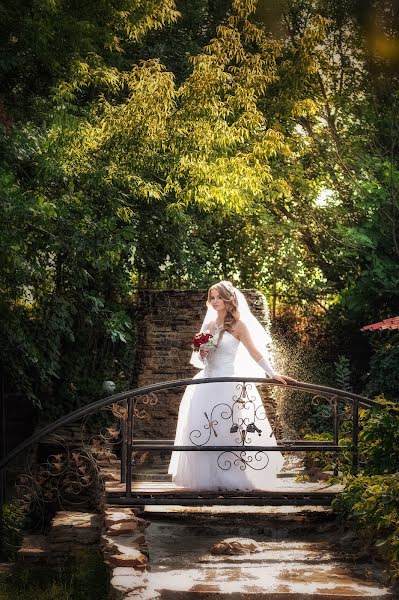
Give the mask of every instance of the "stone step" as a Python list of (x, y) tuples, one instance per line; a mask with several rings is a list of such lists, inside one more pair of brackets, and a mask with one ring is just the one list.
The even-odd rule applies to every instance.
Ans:
[[(152, 522), (146, 531), (151, 570), (147, 575), (146, 589), (129, 595), (129, 600), (192, 600), (196, 599), (217, 600), (344, 600), (364, 599), (385, 600), (396, 598), (393, 592), (384, 581), (383, 568), (377, 564), (345, 554), (342, 547), (329, 540), (335, 535), (305, 540), (273, 539), (258, 532), (254, 537), (258, 546), (258, 552), (228, 556), (213, 555), (210, 551), (211, 547), (225, 537), (226, 530), (217, 523), (208, 526), (205, 520), (201, 527), (193, 527), (192, 523), (182, 524), (176, 523)], [(236, 535), (245, 535), (250, 530), (243, 528), (236, 530)]]
[[(248, 536), (259, 535), (271, 540), (290, 540), (305, 539), (312, 535), (327, 538), (336, 532), (337, 528), (336, 516), (331, 508), (316, 506), (301, 507), (283, 506), (241, 507), (237, 506), (189, 507), (158, 507), (146, 506), (142, 516), (151, 522), (175, 523), (189, 526), (199, 532), (203, 529), (204, 518), (207, 530), (223, 530), (223, 536), (227, 537), (239, 534)], [(164, 508), (169, 509), (165, 512), (160, 512)]]
[(132, 480), (137, 481), (167, 481), (172, 482), (172, 476), (167, 473), (151, 472), (136, 472), (138, 471), (132, 473)]
[(251, 523), (253, 527), (261, 526), (263, 530), (267, 528), (281, 529), (282, 526), (300, 530), (312, 528), (320, 532), (327, 532), (333, 528), (336, 529), (336, 515), (331, 507), (327, 506), (250, 506), (244, 505), (220, 506), (216, 505), (210, 506), (149, 505), (144, 507), (143, 516), (150, 519), (186, 522), (190, 522), (194, 525), (206, 516), (211, 523), (216, 521), (224, 526), (236, 527), (244, 521)]
[(95, 546), (99, 544), (102, 521), (101, 515), (92, 512), (78, 511), (58, 511), (53, 518), (48, 535), (26, 534), (17, 555), (18, 562), (26, 564), (34, 563), (56, 565), (60, 565), (66, 562), (70, 554), (91, 546)]

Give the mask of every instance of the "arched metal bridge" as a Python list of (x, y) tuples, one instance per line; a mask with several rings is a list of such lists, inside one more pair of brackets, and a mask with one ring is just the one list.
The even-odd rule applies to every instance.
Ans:
[[(44, 464), (33, 464), (30, 460), (26, 472), (18, 475), (18, 488), (27, 501), (41, 503), (58, 500), (64, 495), (78, 499), (86, 493), (95, 477), (107, 470), (108, 463), (118, 470), (118, 481), (113, 477), (112, 483), (106, 483), (102, 490), (109, 504), (122, 505), (174, 504), (185, 505), (235, 504), (258, 505), (283, 505), (330, 504), (338, 489), (325, 486), (292, 485), (292, 489), (279, 489), (248, 492), (229, 492), (195, 491), (168, 486), (146, 486), (135, 480), (134, 456), (141, 452), (213, 452), (231, 455), (231, 462), (243, 468), (251, 468), (249, 457), (255, 454), (261, 458), (276, 450), (286, 453), (328, 452), (335, 460), (334, 472), (338, 473), (338, 462), (343, 455), (350, 460), (352, 473), (358, 469), (359, 435), (359, 408), (380, 407), (377, 402), (344, 390), (303, 382), (289, 382), (286, 387), (272, 379), (232, 377), (218, 377), (203, 379), (186, 379), (158, 383), (113, 395), (84, 406), (48, 425), (15, 448), (0, 460), (0, 469), (6, 472), (16, 458), (27, 454), (43, 440), (53, 439), (58, 450), (46, 457)], [(205, 385), (219, 382), (234, 382), (237, 392), (231, 403), (231, 413), (224, 411), (223, 424), (209, 415), (203, 427), (210, 432), (210, 425), (237, 425), (237, 419), (232, 418), (236, 403), (249, 407), (252, 386), (277, 386), (307, 394), (313, 403), (324, 402), (330, 424), (331, 439), (327, 441), (311, 441), (304, 439), (280, 439), (276, 446), (256, 445), (248, 442), (250, 433), (258, 430), (260, 415), (253, 412), (253, 418), (238, 421), (239, 444), (231, 446), (212, 445), (212, 435), (203, 443), (192, 443), (186, 446), (174, 446), (171, 439), (141, 439), (136, 432), (136, 423), (143, 418), (151, 418), (151, 412), (156, 411), (160, 402), (168, 400), (161, 395), (166, 391), (193, 385)], [(56, 432), (79, 422), (80, 439), (68, 443)], [(115, 422), (98, 425), (98, 432), (94, 433), (88, 420), (104, 412)], [(109, 451), (110, 445), (117, 448), (118, 458)], [(215, 400), (215, 411), (218, 405)]]

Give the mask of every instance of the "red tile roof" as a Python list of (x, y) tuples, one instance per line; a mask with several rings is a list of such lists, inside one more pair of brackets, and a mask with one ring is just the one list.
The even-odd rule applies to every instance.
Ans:
[(372, 330), (381, 330), (388, 329), (390, 330), (399, 329), (399, 317), (392, 317), (394, 318), (389, 318), (377, 323), (367, 325), (361, 328), (361, 331)]

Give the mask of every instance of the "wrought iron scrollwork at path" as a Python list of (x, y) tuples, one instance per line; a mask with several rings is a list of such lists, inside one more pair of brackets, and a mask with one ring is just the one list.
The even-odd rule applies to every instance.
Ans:
[[(251, 453), (240, 451), (238, 447), (250, 444), (255, 440), (254, 435), (261, 436), (262, 432), (260, 421), (266, 420), (266, 412), (262, 402), (257, 404), (257, 396), (251, 393), (254, 385), (250, 383), (236, 384), (237, 394), (232, 396), (232, 404), (225, 402), (219, 403), (214, 406), (210, 414), (204, 411), (205, 423), (201, 429), (192, 430), (189, 435), (190, 442), (197, 447), (206, 446), (213, 438), (218, 439), (218, 426), (229, 428), (230, 434), (237, 434), (234, 438), (232, 445), (237, 444), (237, 452), (231, 451), (223, 451), (217, 458), (217, 465), (224, 470), (228, 470), (234, 465), (244, 470), (248, 467), (258, 471), (266, 468), (269, 463), (269, 457), (265, 451), (258, 451)], [(242, 411), (247, 411), (246, 416)]]
[(353, 416), (353, 405), (344, 401), (344, 398), (334, 395), (329, 396), (320, 394), (312, 396), (311, 402), (313, 406), (319, 406), (320, 400), (326, 401), (329, 406), (324, 406), (319, 415), (323, 418), (330, 421), (336, 437), (335, 442), (338, 443), (339, 439), (339, 433), (345, 433), (345, 424), (352, 426)]
[(117, 402), (102, 410), (112, 414), (113, 420), (102, 426), (97, 434), (91, 433), (90, 418), (95, 415), (87, 415), (81, 422), (58, 434), (53, 432), (46, 440), (46, 446), (50, 451), (44, 460), (38, 463), (33, 457), (27, 456), (25, 471), (16, 478), (16, 486), (17, 496), (26, 507), (36, 513), (44, 512), (45, 506), (51, 504), (62, 509), (72, 506), (78, 507), (87, 503), (95, 505), (103, 492), (103, 482), (100, 476), (100, 469), (102, 465), (108, 465), (118, 460), (112, 450), (121, 443), (121, 428), (128, 415), (126, 407)]
[(99, 473), (97, 464), (90, 447), (71, 448), (61, 436), (53, 434), (49, 440), (57, 447), (57, 451), (49, 455), (46, 460), (38, 464), (28, 465), (25, 472), (17, 477), (16, 484), (17, 496), (27, 508), (37, 513), (43, 512), (45, 505), (53, 504), (63, 509), (68, 506), (79, 506), (91, 501), (95, 502), (98, 491)]
[[(313, 395), (310, 402), (313, 407), (318, 408), (319, 412), (318, 415), (320, 419), (329, 420), (332, 418), (335, 406), (338, 399), (336, 396), (329, 396), (318, 394)], [(321, 401), (328, 402), (321, 407), (320, 405)]]

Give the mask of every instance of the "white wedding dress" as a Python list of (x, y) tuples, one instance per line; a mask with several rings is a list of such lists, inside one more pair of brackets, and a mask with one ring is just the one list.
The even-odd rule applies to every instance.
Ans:
[[(279, 451), (259, 452), (243, 452), (240, 447), (245, 437), (245, 445), (276, 446), (276, 440), (265, 412), (263, 404), (255, 385), (247, 383), (244, 391), (242, 382), (221, 382), (192, 385), (187, 386), (180, 405), (175, 440), (175, 445), (184, 446), (238, 446), (236, 451), (184, 451), (172, 452), (169, 469), (173, 482), (180, 486), (193, 490), (241, 490), (270, 489), (276, 482), (276, 477), (283, 464), (283, 457)], [(240, 342), (230, 333), (226, 331), (220, 337), (216, 349), (209, 352), (204, 368), (193, 379), (212, 377), (236, 376), (235, 359)]]

